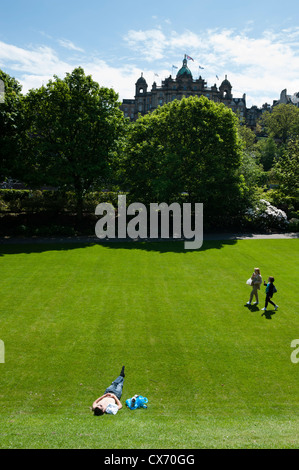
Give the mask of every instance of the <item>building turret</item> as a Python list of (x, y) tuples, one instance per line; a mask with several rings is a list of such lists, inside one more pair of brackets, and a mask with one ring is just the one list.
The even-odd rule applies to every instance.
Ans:
[(135, 85), (135, 96), (142, 96), (146, 94), (148, 86), (146, 81), (143, 76), (143, 73), (141, 73), (141, 76), (137, 81)]
[(219, 88), (220, 94), (220, 98), (226, 100), (224, 99), (231, 100), (232, 98), (232, 92), (231, 94), (232, 87), (231, 83), (228, 81), (227, 76), (228, 75), (225, 75), (225, 79), (221, 84)]

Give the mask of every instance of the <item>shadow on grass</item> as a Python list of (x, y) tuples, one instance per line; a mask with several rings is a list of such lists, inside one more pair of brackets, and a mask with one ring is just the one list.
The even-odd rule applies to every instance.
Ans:
[(250, 306), (246, 304), (244, 306), (248, 308), (249, 311), (250, 309), (250, 312), (255, 312), (259, 311), (259, 307), (256, 305), (250, 305)]
[(196, 251), (201, 252), (212, 249), (220, 249), (227, 245), (233, 245), (237, 243), (236, 239), (220, 240), (204, 240), (202, 247), (196, 250), (184, 249), (184, 241), (171, 240), (152, 241), (136, 240), (120, 241), (116, 240), (112, 241), (97, 241), (85, 239), (83, 242), (78, 239), (66, 239), (62, 238), (52, 239), (16, 239), (0, 240), (0, 256), (12, 254), (31, 253), (40, 253), (48, 251), (64, 251), (82, 248), (86, 248), (98, 245), (108, 249), (115, 250), (121, 249), (132, 250), (153, 251), (161, 253), (188, 253)]
[[(273, 315), (277, 312), (274, 310), (270, 310), (272, 311), (263, 311), (261, 314), (261, 316), (265, 316), (266, 319), (271, 320)], [(245, 304), (244, 307), (245, 307), (251, 312), (256, 312), (260, 311), (260, 308), (256, 305), (249, 305)]]
[(140, 241), (120, 242), (107, 242), (103, 244), (106, 248), (113, 249), (125, 249), (134, 250), (151, 251), (155, 251), (161, 253), (166, 253), (170, 252), (177, 253), (203, 252), (212, 249), (220, 249), (227, 245), (233, 245), (237, 243), (237, 240), (207, 240), (203, 242), (201, 248), (195, 250), (185, 249), (183, 241), (164, 241), (166, 240), (158, 241), (146, 241), (138, 240)]
[(263, 314), (262, 312), (261, 316), (265, 316), (266, 319), (271, 320), (273, 315), (276, 314), (276, 311), (274, 310), (270, 311), (263, 311)]

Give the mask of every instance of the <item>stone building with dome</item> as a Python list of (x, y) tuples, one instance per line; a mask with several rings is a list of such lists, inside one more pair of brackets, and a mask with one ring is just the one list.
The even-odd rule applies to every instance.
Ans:
[(232, 86), (226, 75), (219, 88), (215, 84), (209, 88), (206, 81), (201, 76), (194, 80), (188, 65), (187, 56), (185, 55), (182, 66), (178, 71), (174, 79), (171, 75), (162, 82), (161, 87), (154, 82), (150, 91), (146, 81), (142, 73), (135, 85), (135, 95), (134, 99), (124, 99), (121, 106), (124, 115), (132, 120), (136, 120), (139, 114), (143, 115), (154, 110), (158, 107), (175, 100), (179, 100), (184, 97), (197, 96), (205, 96), (215, 102), (223, 103), (246, 120), (246, 96), (244, 93), (242, 98), (234, 98), (232, 92)]

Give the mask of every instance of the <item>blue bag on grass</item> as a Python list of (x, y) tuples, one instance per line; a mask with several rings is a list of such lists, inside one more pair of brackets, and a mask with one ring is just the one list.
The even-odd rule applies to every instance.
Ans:
[(135, 396), (126, 400), (126, 406), (132, 410), (139, 408), (147, 408), (146, 402), (147, 403), (148, 403), (148, 399), (147, 398), (140, 395), (135, 395)]

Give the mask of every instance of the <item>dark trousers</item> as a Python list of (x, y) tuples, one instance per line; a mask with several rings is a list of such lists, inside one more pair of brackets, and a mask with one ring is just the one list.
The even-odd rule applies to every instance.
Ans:
[(112, 383), (105, 391), (105, 393), (112, 393), (116, 395), (119, 400), (121, 399), (123, 387), (124, 379), (124, 377), (120, 376), (116, 378)]
[(276, 305), (271, 299), (271, 298), (268, 294), (266, 297), (265, 304), (265, 308), (267, 308), (269, 302), (270, 303), (275, 307)]

